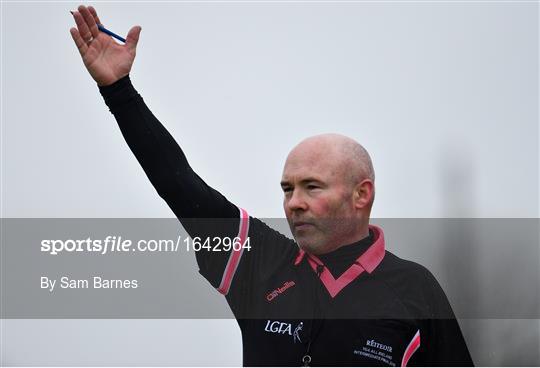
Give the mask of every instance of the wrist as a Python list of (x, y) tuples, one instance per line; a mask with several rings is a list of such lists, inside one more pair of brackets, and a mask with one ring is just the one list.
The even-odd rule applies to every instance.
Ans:
[(108, 85), (100, 86), (98, 85), (99, 90), (110, 110), (113, 111), (114, 109), (123, 105), (139, 95), (132, 85), (129, 74)]

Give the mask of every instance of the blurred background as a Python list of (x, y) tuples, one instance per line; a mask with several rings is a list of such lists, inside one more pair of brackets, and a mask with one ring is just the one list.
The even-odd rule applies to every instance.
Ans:
[[(197, 173), (230, 200), (260, 218), (283, 218), (279, 181), (283, 163), (290, 149), (306, 136), (332, 131), (354, 137), (370, 151), (376, 172), (377, 195), (372, 216), (386, 227), (388, 248), (399, 256), (422, 263), (434, 273), (451, 300), (476, 364), (495, 366), (540, 366), (539, 248), (538, 2), (431, 1), (255, 2), (97, 2), (92, 2), (106, 28), (125, 36), (132, 25), (143, 26), (131, 80), (150, 108), (180, 144)], [(79, 2), (1, 2), (1, 218), (165, 218), (174, 216), (155, 192), (123, 140), (113, 118), (84, 67), (68, 30), (75, 24), (69, 13)], [(78, 320), (2, 319), (1, 365), (112, 365), (241, 366), (241, 335), (235, 320)], [(407, 225), (414, 219), (458, 219), (436, 221), (441, 241), (415, 246), (414, 238), (424, 231)], [(211, 294), (212, 288), (197, 275), (193, 259), (194, 279)], [(414, 233), (402, 243), (401, 235), (408, 227)], [(215, 301), (225, 303), (216, 292)]]

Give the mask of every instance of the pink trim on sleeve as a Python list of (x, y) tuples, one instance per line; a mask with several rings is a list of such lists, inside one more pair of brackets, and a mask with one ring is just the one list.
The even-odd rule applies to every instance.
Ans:
[(244, 248), (243, 246), (247, 238), (248, 233), (249, 229), (249, 217), (248, 213), (244, 209), (240, 209), (240, 220), (238, 236), (240, 244), (242, 245), (239, 250), (232, 249), (226, 266), (224, 271), (220, 285), (217, 290), (224, 295), (228, 294), (233, 278), (243, 253)]
[(409, 344), (406, 349), (404, 353), (401, 365), (402, 367), (406, 367), (408, 363), (408, 362), (412, 356), (420, 346), (420, 331), (418, 330)]

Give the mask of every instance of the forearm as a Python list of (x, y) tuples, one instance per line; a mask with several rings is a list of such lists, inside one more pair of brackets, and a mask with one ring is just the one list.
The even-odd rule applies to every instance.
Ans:
[(178, 218), (225, 218), (238, 217), (238, 209), (217, 191), (207, 185), (191, 168), (182, 150), (173, 138), (147, 107), (142, 98), (133, 87), (128, 75), (110, 86), (100, 87), (100, 91), (108, 107), (115, 117), (122, 133), (127, 143), (160, 196), (165, 200)]

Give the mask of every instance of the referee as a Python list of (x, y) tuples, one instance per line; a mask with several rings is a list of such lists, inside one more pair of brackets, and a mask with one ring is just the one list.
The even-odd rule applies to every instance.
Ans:
[(196, 253), (200, 273), (225, 297), (241, 328), (243, 343), (243, 365), (248, 366), (473, 366), (472, 361), (458, 324), (443, 290), (430, 272), (418, 264), (401, 259), (386, 250), (383, 230), (368, 223), (375, 194), (375, 175), (369, 155), (363, 147), (350, 138), (332, 133), (306, 139), (291, 151), (285, 163), (281, 183), (284, 194), (284, 210), (295, 241), (280, 234), (229, 201), (221, 194), (209, 186), (193, 171), (180, 147), (152, 113), (131, 83), (129, 75), (134, 60), (141, 27), (135, 26), (129, 32), (124, 46), (98, 30), (99, 19), (93, 7), (80, 6), (73, 14), (77, 27), (70, 30), (85, 65), (117, 122), (126, 141), (158, 193), (166, 202), (192, 237), (234, 239), (234, 246), (227, 252), (200, 251)]

